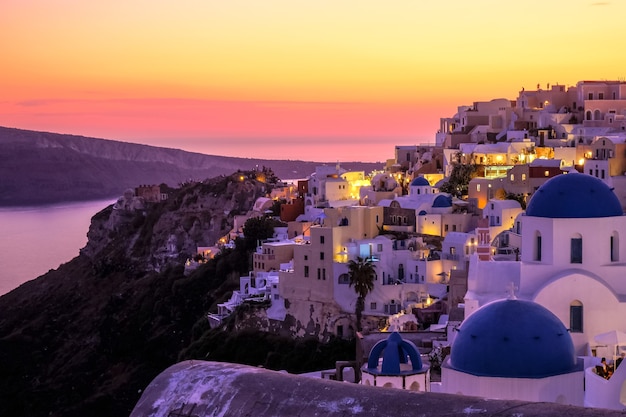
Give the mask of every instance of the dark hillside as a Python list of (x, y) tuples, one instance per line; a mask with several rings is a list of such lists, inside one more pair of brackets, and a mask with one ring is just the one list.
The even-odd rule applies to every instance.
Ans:
[[(159, 373), (184, 357), (206, 357), (210, 348), (212, 360), (230, 360), (282, 369), (308, 370), (323, 360), (333, 362), (336, 352), (331, 350), (320, 351), (318, 343), (293, 341), (271, 335), (248, 333), (240, 335), (209, 329), (205, 315), (216, 303), (225, 301), (238, 285), (239, 277), (247, 274), (251, 255), (243, 244), (227, 250), (185, 277), (183, 262), (194, 253), (196, 246), (203, 246), (210, 225), (221, 225), (215, 235), (223, 235), (233, 227), (233, 213), (246, 212), (257, 198), (269, 192), (268, 185), (252, 179), (241, 182), (239, 174), (187, 185), (175, 191), (170, 199), (150, 207), (144, 212), (106, 208), (92, 218), (87, 245), (78, 257), (0, 297), (0, 416), (23, 417), (119, 417), (128, 416), (148, 383)], [(171, 236), (177, 237), (178, 250), (175, 254), (163, 247)]]
[[(118, 197), (127, 189), (143, 184), (167, 184), (172, 187), (189, 180), (201, 180), (241, 170), (250, 170), (256, 167), (270, 167), (280, 179), (304, 178), (312, 173), (321, 162), (250, 159), (207, 155), (172, 149), (78, 136), (0, 127), (0, 206), (34, 205)], [(368, 172), (382, 167), (381, 163), (369, 163), (350, 162), (342, 164), (343, 168)]]

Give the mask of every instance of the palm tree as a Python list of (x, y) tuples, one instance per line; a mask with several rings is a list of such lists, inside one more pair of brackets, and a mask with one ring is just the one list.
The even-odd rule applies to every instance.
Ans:
[(353, 287), (358, 296), (355, 310), (357, 322), (357, 331), (361, 331), (361, 319), (365, 304), (365, 298), (374, 288), (374, 281), (376, 277), (375, 266), (369, 259), (358, 257), (354, 260), (350, 260), (348, 264), (349, 276), (350, 281), (348, 286)]

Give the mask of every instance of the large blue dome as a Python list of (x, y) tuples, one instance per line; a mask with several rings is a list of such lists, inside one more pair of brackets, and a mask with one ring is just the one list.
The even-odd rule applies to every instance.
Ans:
[(430, 186), (430, 184), (429, 182), (426, 178), (422, 177), (417, 177), (410, 182), (410, 186)]
[(482, 307), (463, 322), (451, 347), (450, 364), (452, 368), (458, 371), (478, 376), (518, 378), (540, 378), (568, 373), (578, 370), (573, 342), (566, 328), (554, 314), (540, 305), (529, 301), (513, 299), (494, 301)]
[(526, 212), (527, 216), (554, 218), (593, 218), (617, 216), (623, 215), (623, 211), (619, 200), (611, 188), (597, 178), (589, 175), (576, 173), (557, 175), (544, 183), (533, 195), (528, 205)]

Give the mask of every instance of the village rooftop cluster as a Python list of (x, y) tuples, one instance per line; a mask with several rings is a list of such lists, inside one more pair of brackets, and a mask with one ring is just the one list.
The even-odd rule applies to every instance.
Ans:
[[(361, 356), (326, 376), (341, 380), (344, 368), (351, 368), (361, 383), (416, 390), (619, 409), (626, 409), (626, 368), (615, 367), (626, 344), (626, 245), (626, 163), (626, 81), (579, 81), (575, 86), (553, 85), (521, 90), (515, 100), (497, 99), (458, 107), (456, 115), (442, 118), (434, 145), (395, 146), (395, 156), (377, 173), (349, 172), (338, 166), (320, 166), (309, 177), (276, 189), (266, 198), (259, 199), (250, 213), (238, 217), (232, 233), (214, 248), (198, 248), (207, 258), (242, 233), (246, 219), (266, 215), (276, 199), (284, 200), (279, 217), (288, 226), (276, 229), (274, 237), (260, 244), (253, 256), (253, 270), (240, 280), (240, 289), (208, 317), (215, 326), (243, 303), (256, 303), (261, 331), (283, 324), (295, 336), (359, 338)], [(351, 279), (356, 262), (374, 268), (373, 284), (361, 300)], [(386, 363), (378, 358), (387, 344), (403, 355)], [(610, 380), (602, 376), (601, 356), (614, 368)], [(442, 368), (440, 380), (432, 379), (433, 366)], [(428, 361), (419, 359), (424, 352), (432, 352)]]

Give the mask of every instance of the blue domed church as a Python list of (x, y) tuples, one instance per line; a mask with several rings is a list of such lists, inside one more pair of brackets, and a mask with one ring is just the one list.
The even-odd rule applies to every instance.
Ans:
[(513, 298), (492, 302), (482, 307), (462, 323), (452, 345), (450, 356), (442, 367), (442, 392), (498, 399), (513, 399), (540, 402), (551, 402), (574, 405), (583, 405), (584, 387), (583, 361), (576, 358), (573, 342), (567, 329), (559, 319), (547, 309), (533, 302)]
[[(517, 289), (517, 303), (532, 302), (550, 312), (561, 324), (573, 344), (574, 354), (585, 359), (585, 403), (600, 407), (623, 409), (626, 405), (626, 369), (618, 369), (608, 382), (592, 371), (600, 358), (605, 356), (609, 365), (618, 359), (620, 351), (626, 351), (626, 342), (606, 343), (597, 339), (599, 335), (626, 332), (626, 218), (619, 200), (612, 188), (593, 176), (577, 173), (568, 173), (551, 178), (534, 193), (524, 214), (516, 219), (515, 232), (520, 240), (520, 260), (499, 262), (472, 258), (468, 270), (468, 290), (465, 296), (465, 321), (456, 335), (460, 346), (471, 346), (471, 342), (488, 335), (469, 330), (471, 322), (495, 308), (492, 303), (501, 300), (509, 283)], [(479, 362), (468, 363), (468, 357), (452, 357), (446, 371), (450, 374), (459, 374), (466, 384), (469, 378), (510, 378), (498, 369)], [(562, 378), (568, 379), (577, 372), (554, 374), (555, 369), (540, 376), (530, 365), (523, 368), (529, 375), (514, 371), (520, 378), (528, 380)], [(525, 328), (515, 321), (506, 335), (502, 333), (499, 340), (501, 347), (513, 346), (512, 331)], [(545, 336), (531, 332), (523, 346), (533, 346), (547, 341)], [(493, 357), (495, 361), (501, 361), (513, 348), (502, 350), (502, 356)], [(490, 341), (484, 356), (491, 356), (490, 350), (494, 342)], [(453, 343), (453, 355), (459, 355), (460, 347), (455, 354), (456, 339)], [(608, 398), (609, 386), (614, 389)], [(508, 398), (523, 399), (512, 395)], [(568, 394), (562, 394), (567, 402)], [(562, 402), (554, 397), (551, 401)], [(533, 364), (541, 363), (534, 359)]]
[(367, 363), (363, 366), (361, 383), (365, 385), (404, 389), (414, 391), (430, 391), (430, 377), (429, 368), (422, 363), (419, 351), (414, 343), (403, 339), (399, 333), (394, 330), (387, 339), (378, 341), (371, 349)]
[(465, 317), (470, 317), (479, 307), (501, 298), (509, 281), (519, 288), (517, 298), (537, 302), (557, 316), (570, 332), (577, 355), (586, 355), (595, 350), (594, 336), (612, 330), (626, 331), (626, 230), (626, 217), (619, 201), (612, 189), (599, 179), (585, 174), (571, 173), (557, 176), (549, 180), (536, 191), (528, 204), (525, 214), (518, 218), (518, 228), (521, 232), (520, 262), (494, 262), (471, 260), (468, 275), (468, 291), (465, 297)]

